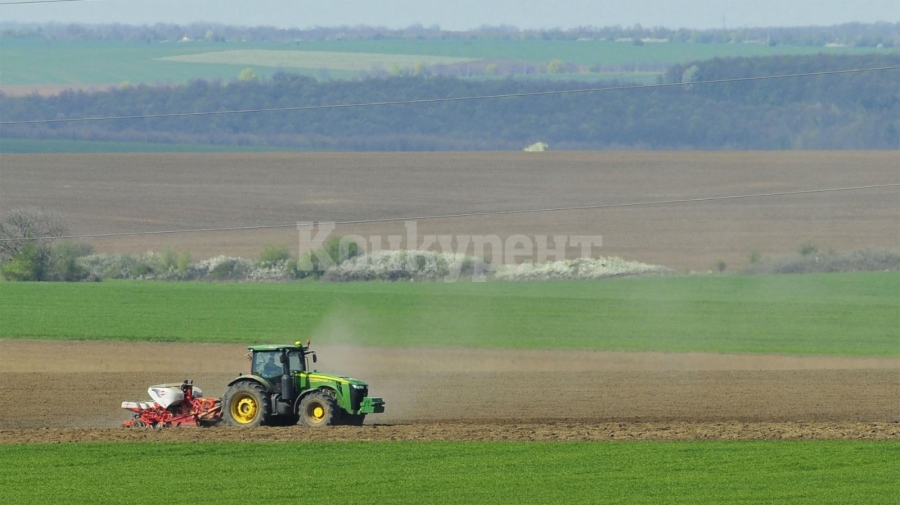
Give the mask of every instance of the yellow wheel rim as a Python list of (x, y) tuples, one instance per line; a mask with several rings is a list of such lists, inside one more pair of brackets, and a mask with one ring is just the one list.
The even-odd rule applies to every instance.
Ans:
[(247, 424), (252, 422), (257, 417), (259, 410), (259, 405), (256, 400), (252, 395), (246, 393), (243, 393), (236, 395), (231, 404), (231, 414), (234, 420), (242, 424)]
[(323, 407), (318, 405), (313, 408), (312, 412), (312, 416), (318, 421), (323, 419), (325, 415), (325, 411), (324, 411)]

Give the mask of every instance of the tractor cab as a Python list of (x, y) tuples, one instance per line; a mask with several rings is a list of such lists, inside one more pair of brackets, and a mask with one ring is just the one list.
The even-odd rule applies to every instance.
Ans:
[(299, 341), (292, 345), (262, 345), (250, 347), (251, 374), (270, 379), (285, 376), (292, 376), (296, 373), (309, 370), (308, 356), (312, 355), (312, 361), (316, 362), (315, 352), (308, 349), (308, 342), (305, 347)]

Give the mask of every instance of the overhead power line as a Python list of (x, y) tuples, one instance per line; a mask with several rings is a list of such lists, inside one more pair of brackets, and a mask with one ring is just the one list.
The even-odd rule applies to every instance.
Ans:
[[(669, 205), (770, 197), (851, 191), (881, 188), (900, 187), (900, 183), (790, 191), (703, 197), (680, 199), (635, 202), (555, 207), (532, 209), (504, 210), (434, 215), (395, 217), (340, 221), (326, 221), (337, 225), (347, 225), (446, 219), (458, 218), (570, 211)], [(67, 235), (55, 237), (42, 237), (42, 239), (73, 239), (182, 234), (216, 232), (248, 231), (272, 229), (285, 229), (298, 227), (296, 223), (289, 224), (258, 225), (250, 226), (169, 230), (134, 232), (125, 232)], [(38, 240), (38, 238), (7, 238), (0, 241)]]
[(441, 103), (544, 96), (630, 90), (641, 90), (688, 86), (760, 81), (781, 79), (849, 74), (868, 72), (898, 70), (900, 65), (879, 67), (763, 76), (711, 80), (680, 83), (666, 83), (647, 85), (633, 85), (563, 90), (455, 97), (337, 104), (228, 110), (222, 111), (208, 111), (112, 116), (4, 121), (0, 121), (0, 125), (14, 125), (60, 123), (88, 122), (120, 120), (170, 118), (280, 112), (340, 109), (420, 104)]
[(55, 3), (74, 2), (95, 1), (97, 0), (21, 0), (23, 1), (0, 2), (0, 5), (11, 5), (32, 4)]

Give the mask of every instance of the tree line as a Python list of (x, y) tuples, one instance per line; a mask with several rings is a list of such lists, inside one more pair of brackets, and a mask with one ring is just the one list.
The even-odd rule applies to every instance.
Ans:
[[(420, 150), (517, 150), (537, 141), (549, 143), (551, 149), (702, 149), (706, 150), (753, 149), (895, 149), (900, 147), (900, 97), (897, 92), (898, 70), (697, 85), (702, 81), (900, 65), (900, 55), (815, 55), (747, 58), (722, 58), (673, 66), (662, 81), (676, 86), (429, 103), (289, 111), (3, 126), (3, 138), (57, 139), (284, 146), (315, 149), (413, 151)], [(196, 81), (180, 86), (125, 86), (101, 92), (67, 91), (57, 96), (0, 97), (0, 118), (5, 121), (206, 112), (523, 94), (627, 84), (509, 80), (476, 81), (445, 77), (397, 77), (321, 82), (309, 77), (280, 72), (270, 79), (223, 82)]]
[(448, 31), (437, 25), (429, 26), (414, 24), (404, 28), (396, 29), (374, 26), (354, 26), (295, 28), (278, 28), (265, 26), (247, 27), (222, 25), (213, 23), (134, 25), (110, 24), (36, 24), (0, 22), (0, 39), (85, 40), (137, 42), (171, 42), (185, 39), (215, 42), (274, 42), (289, 43), (305, 41), (402, 39), (425, 40), (611, 40), (631, 39), (638, 43), (644, 39), (667, 40), (673, 42), (700, 43), (755, 43), (773, 45), (823, 46), (827, 44), (836, 44), (856, 47), (900, 47), (900, 23), (850, 23), (828, 26), (784, 27), (740, 27), (716, 29), (699, 29), (633, 26), (584, 26), (565, 29), (520, 29), (512, 25), (484, 26), (472, 30)]

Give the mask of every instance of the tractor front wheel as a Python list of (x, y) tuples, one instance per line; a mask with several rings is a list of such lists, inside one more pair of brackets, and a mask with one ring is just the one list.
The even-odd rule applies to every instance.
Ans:
[(315, 427), (334, 425), (339, 418), (340, 410), (333, 396), (322, 391), (318, 391), (309, 394), (301, 400), (298, 410), (301, 423), (306, 426)]
[(271, 407), (264, 389), (260, 384), (248, 381), (243, 381), (232, 385), (223, 397), (223, 418), (228, 426), (249, 427), (268, 425), (271, 414)]

